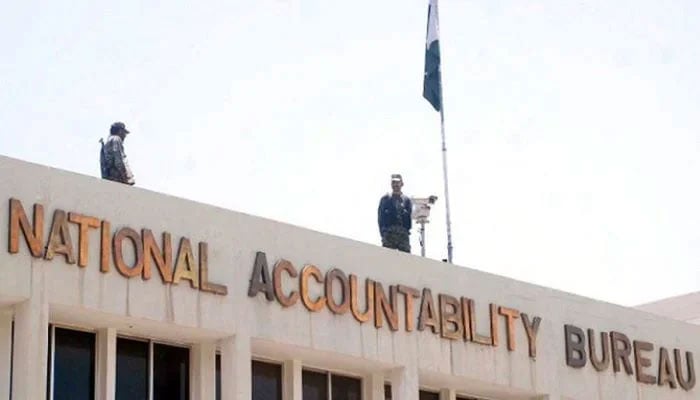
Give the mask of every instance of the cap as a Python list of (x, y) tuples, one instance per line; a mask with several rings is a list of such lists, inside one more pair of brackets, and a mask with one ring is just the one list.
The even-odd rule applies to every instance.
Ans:
[(127, 134), (130, 133), (126, 128), (124, 123), (122, 122), (116, 122), (111, 125), (110, 132), (110, 134), (115, 134), (120, 132), (123, 131)]
[(391, 177), (391, 181), (397, 181), (402, 182), (402, 178), (401, 174), (392, 174)]

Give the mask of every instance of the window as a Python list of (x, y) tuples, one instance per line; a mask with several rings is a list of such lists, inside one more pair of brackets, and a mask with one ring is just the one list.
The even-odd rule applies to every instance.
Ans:
[[(251, 363), (252, 371), (252, 400), (282, 400), (282, 369), (280, 365), (253, 360)], [(221, 354), (216, 354), (216, 400), (221, 400)]]
[[(189, 349), (185, 348), (150, 342), (121, 338), (117, 338), (116, 400), (189, 400)], [(152, 383), (152, 394), (149, 390)]]
[(221, 398), (221, 354), (217, 353), (216, 355), (215, 362), (215, 398), (216, 400), (220, 400)]
[(337, 375), (331, 375), (331, 384), (332, 400), (361, 400), (361, 396), (362, 388), (360, 379)]
[(361, 400), (361, 380), (359, 379), (340, 375), (304, 370), (302, 376), (302, 396), (303, 400)]
[[(426, 391), (421, 390), (419, 393), (419, 400), (439, 400), (439, 393), (432, 392)], [(458, 396), (457, 395), (456, 400), (480, 400), (475, 398), (471, 397)]]
[(326, 373), (322, 373), (304, 370), (302, 376), (302, 400), (328, 400), (328, 378)]
[(385, 400), (392, 400), (392, 395), (391, 390), (392, 388), (390, 384), (385, 384), (384, 388), (384, 392)]
[(421, 390), (419, 393), (419, 400), (439, 400), (439, 393), (430, 392)]
[(189, 349), (159, 344), (153, 344), (153, 400), (189, 400)]
[(273, 364), (254, 360), (252, 363), (252, 400), (282, 400), (282, 370), (280, 365)]
[[(13, 374), (13, 369), (14, 351), (14, 344), (15, 326), (15, 322), (13, 318), (11, 326), (10, 345), (10, 363), (9, 367), (10, 371), (9, 382), (9, 389), (10, 399), (12, 399), (12, 394), (13, 386), (12, 388)], [(49, 355), (51, 350), (49, 346)]]
[(49, 345), (49, 373), (47, 397), (54, 400), (93, 400), (95, 391), (95, 345), (96, 339), (94, 333), (78, 331), (50, 326)]
[(133, 340), (122, 338), (117, 338), (116, 363), (116, 400), (148, 399), (149, 395), (149, 342)]

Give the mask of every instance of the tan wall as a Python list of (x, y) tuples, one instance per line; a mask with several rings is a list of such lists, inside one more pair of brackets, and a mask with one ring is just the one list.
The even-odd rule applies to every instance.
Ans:
[[(120, 334), (152, 337), (205, 346), (200, 360), (206, 360), (214, 342), (226, 353), (224, 370), (238, 376), (225, 387), (226, 398), (244, 399), (249, 391), (249, 373), (244, 362), (228, 357), (232, 354), (250, 354), (283, 362), (292, 383), (295, 359), (307, 366), (337, 370), (365, 377), (367, 382), (384, 380), (393, 382), (402, 399), (416, 399), (415, 389), (419, 386), (504, 398), (601, 399), (694, 399), (700, 397), (699, 388), (689, 391), (640, 383), (626, 373), (596, 372), (590, 364), (581, 369), (567, 367), (565, 357), (564, 324), (572, 324), (585, 329), (622, 332), (631, 339), (652, 342), (656, 348), (648, 354), (653, 364), (644, 371), (657, 376), (658, 346), (692, 352), (700, 358), (700, 327), (457, 266), (454, 266), (284, 224), (100, 180), (0, 157), (0, 243), (6, 248), (0, 249), (0, 305), (11, 306), (17, 320), (26, 328), (46, 325), (43, 310), (48, 309), (48, 321), (90, 328), (113, 328)], [(528, 341), (520, 318), (515, 323), (515, 350), (507, 350), (505, 318), (497, 318), (500, 344), (496, 347), (446, 339), (427, 331), (406, 332), (403, 296), (399, 296), (400, 330), (378, 329), (371, 323), (360, 324), (349, 314), (335, 315), (326, 308), (312, 314), (300, 303), (285, 309), (276, 301), (267, 302), (262, 294), (250, 299), (247, 294), (255, 257), (257, 251), (265, 252), (271, 268), (282, 257), (298, 268), (314, 263), (324, 273), (334, 267), (359, 277), (363, 295), (365, 277), (382, 283), (387, 293), (389, 285), (400, 284), (419, 289), (430, 288), (437, 302), (438, 293), (474, 298), (479, 332), (489, 333), (489, 303), (543, 318), (537, 338), (537, 357), (533, 360), (528, 353)], [(18, 198), (31, 218), (31, 205), (38, 202), (45, 206), (44, 244), (50, 230), (52, 217), (56, 208), (109, 220), (114, 230), (127, 225), (136, 230), (151, 229), (159, 240), (162, 231), (171, 232), (175, 250), (181, 235), (190, 238), (195, 249), (199, 240), (209, 243), (209, 280), (228, 286), (229, 295), (221, 296), (192, 289), (186, 280), (177, 285), (163, 285), (156, 269), (148, 282), (140, 278), (127, 279), (116, 272), (100, 273), (100, 230), (90, 231), (88, 265), (83, 268), (66, 263), (61, 255), (50, 261), (31, 257), (22, 239), (19, 254), (8, 254), (9, 198)], [(17, 367), (30, 368), (43, 365), (41, 359), (18, 361)], [(44, 335), (30, 335), (23, 347), (42, 342)], [(77, 225), (69, 224), (74, 247), (78, 242)], [(299, 289), (296, 281), (284, 280), (284, 290)], [(309, 289), (314, 298), (322, 286), (313, 281)], [(634, 280), (620, 284), (620, 291)], [(417, 298), (415, 316), (421, 303)], [(33, 357), (43, 357), (40, 350)]]

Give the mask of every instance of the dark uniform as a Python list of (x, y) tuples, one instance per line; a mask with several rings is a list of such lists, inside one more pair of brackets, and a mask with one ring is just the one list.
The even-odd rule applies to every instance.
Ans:
[(113, 124), (110, 130), (110, 135), (106, 142), (102, 147), (100, 160), (102, 173), (102, 178), (126, 184), (132, 185), (135, 183), (133, 174), (131, 171), (124, 149), (123, 142), (125, 137), (129, 132), (121, 121)]
[(410, 232), (412, 225), (411, 213), (412, 211), (412, 203), (409, 197), (402, 194), (397, 195), (390, 193), (382, 197), (379, 204), (378, 215), (378, 223), (383, 247), (391, 248), (410, 253)]

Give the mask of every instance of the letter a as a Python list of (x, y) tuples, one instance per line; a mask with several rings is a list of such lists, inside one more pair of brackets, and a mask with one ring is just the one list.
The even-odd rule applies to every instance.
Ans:
[(255, 297), (259, 292), (264, 292), (267, 300), (272, 302), (274, 299), (274, 292), (273, 283), (269, 271), (269, 269), (265, 252), (257, 252), (254, 264), (254, 268), (251, 276), (248, 294), (249, 297)]

